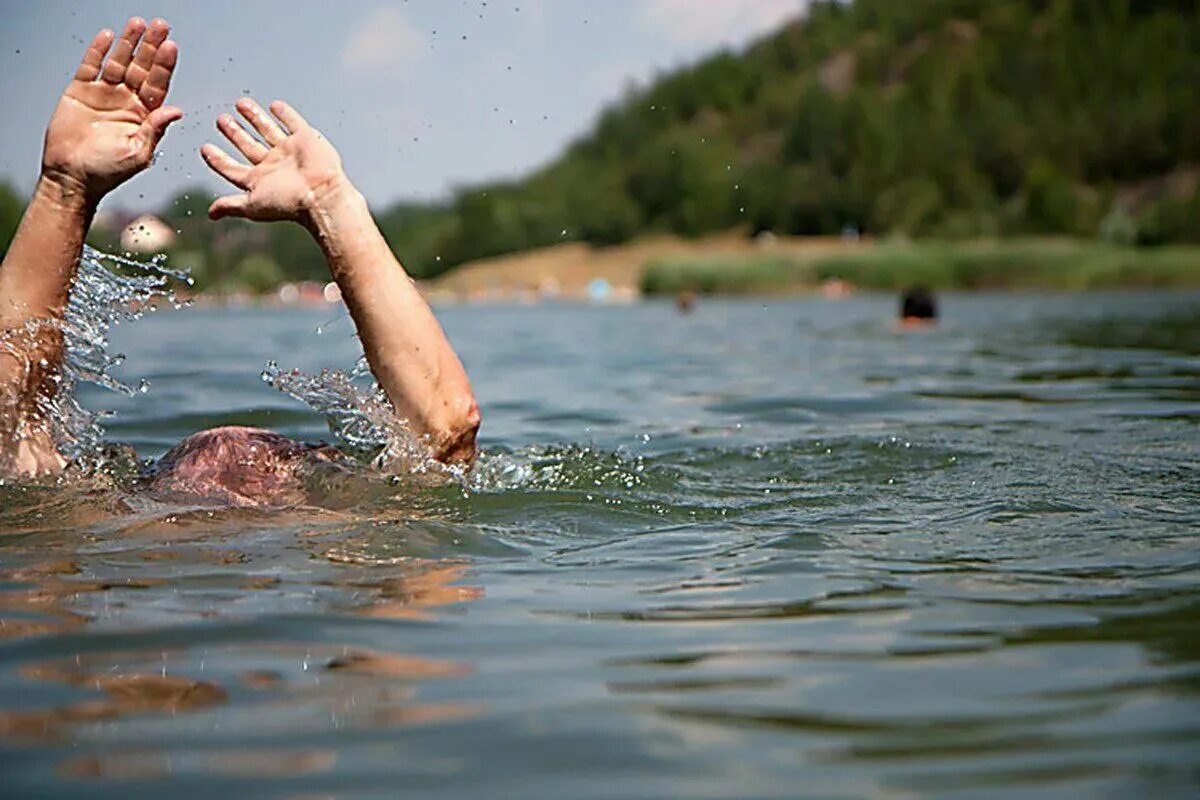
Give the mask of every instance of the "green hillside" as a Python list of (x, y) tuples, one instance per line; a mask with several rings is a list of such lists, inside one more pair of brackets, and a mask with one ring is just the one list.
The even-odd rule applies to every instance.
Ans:
[(442, 208), (416, 213), (410, 206), (383, 215), (384, 230), (416, 274), (433, 275), (463, 261), (573, 239), (604, 244), (663, 229), (690, 236), (740, 225), (785, 234), (832, 234), (851, 224), (865, 232), (943, 238), (1060, 234), (1148, 244), (1200, 239), (1200, 100), (1200, 13), (1192, 0), (859, 0), (852, 3), (817, 2), (801, 20), (737, 53), (721, 53), (661, 79), (603, 112), (594, 128), (549, 166), (519, 182), (470, 187)]
[[(662, 77), (602, 112), (593, 128), (547, 166), (518, 181), (466, 187), (440, 205), (400, 204), (377, 211), (385, 234), (414, 275), (428, 278), (469, 260), (573, 240), (612, 245), (654, 231), (694, 236), (741, 227), (748, 233), (837, 234), (849, 225), (870, 234), (939, 240), (1061, 236), (1143, 246), (1200, 241), (1200, 11), (1192, 0), (815, 0), (806, 16), (737, 53), (724, 52)], [(181, 232), (171, 258), (195, 270), (199, 285), (269, 287), (283, 278), (323, 278), (327, 272), (320, 254), (302, 231), (286, 225), (264, 230), (225, 222), (219, 235), (203, 216), (209, 197), (189, 189), (159, 214)], [(0, 246), (6, 243), (22, 203), (0, 186)]]

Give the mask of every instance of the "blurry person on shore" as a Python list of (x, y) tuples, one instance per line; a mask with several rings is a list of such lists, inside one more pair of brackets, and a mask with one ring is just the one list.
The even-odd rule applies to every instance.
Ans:
[(829, 277), (822, 282), (821, 287), (821, 292), (823, 297), (828, 300), (840, 300), (852, 296), (855, 290), (854, 285), (843, 279), (835, 277)]
[(677, 293), (675, 297), (675, 305), (677, 310), (681, 313), (686, 314), (691, 312), (694, 308), (697, 301), (697, 296), (695, 292), (690, 290), (684, 290)]

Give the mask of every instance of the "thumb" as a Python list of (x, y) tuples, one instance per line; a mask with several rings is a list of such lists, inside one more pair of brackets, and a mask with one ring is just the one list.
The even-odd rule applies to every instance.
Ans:
[(211, 204), (208, 213), (210, 219), (217, 220), (227, 217), (247, 217), (248, 211), (248, 197), (245, 193), (220, 197)]
[(183, 117), (183, 112), (178, 106), (163, 106), (151, 112), (143, 123), (148, 132), (150, 141), (156, 145), (165, 133), (169, 125)]

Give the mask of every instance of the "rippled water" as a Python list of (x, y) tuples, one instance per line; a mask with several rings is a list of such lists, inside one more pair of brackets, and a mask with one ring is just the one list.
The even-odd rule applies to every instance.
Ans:
[[(113, 494), (6, 489), (0, 505), (0, 795), (16, 797), (778, 797), (1195, 796), (1200, 772), (1200, 295), (948, 296), (940, 330), (900, 334), (890, 326), (893, 299), (704, 302), (688, 317), (665, 305), (445, 309), (440, 313), (472, 376), (484, 413), (484, 461), (470, 487), (408, 488), (373, 480), (329, 487), (328, 510), (281, 514), (172, 510), (148, 504), (132, 515), (106, 516)], [(151, 380), (147, 396), (85, 392), (84, 405), (115, 410), (108, 436), (154, 456), (200, 427), (231, 423), (266, 425), (303, 438), (324, 435), (324, 422), (258, 379), (267, 360), (310, 370), (354, 363), (351, 324), (326, 312), (189, 310), (152, 316), (114, 331), (126, 381)]]

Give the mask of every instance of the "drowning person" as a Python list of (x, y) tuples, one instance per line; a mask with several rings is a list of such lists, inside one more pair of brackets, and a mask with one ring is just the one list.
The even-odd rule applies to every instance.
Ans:
[(934, 295), (927, 288), (918, 285), (912, 287), (905, 291), (901, 298), (899, 323), (903, 328), (928, 328), (937, 324), (937, 305)]
[[(181, 108), (164, 105), (180, 53), (165, 21), (133, 17), (118, 39), (110, 29), (96, 33), (48, 124), (39, 180), (0, 270), (0, 477), (33, 478), (61, 472), (69, 465), (54, 439), (50, 408), (59, 383), (64, 357), (63, 321), (86, 234), (101, 198), (152, 164), (154, 152), (169, 126), (184, 116)], [(359, 334), (369, 367), (397, 416), (428, 449), (429, 457), (446, 465), (469, 465), (475, 458), (480, 414), (465, 370), (430, 309), (384, 240), (362, 195), (352, 185), (332, 144), (286, 102), (270, 103), (270, 113), (245, 96), (235, 106), (253, 134), (228, 113), (218, 116), (216, 126), (246, 162), (208, 143), (200, 151), (206, 164), (241, 192), (215, 199), (208, 212), (212, 221), (234, 216), (254, 221), (287, 221), (303, 225), (321, 248)], [(301, 466), (336, 456), (331, 446), (303, 444), (264, 429), (224, 427), (195, 433), (164, 455), (145, 477), (150, 489), (174, 496), (237, 506), (278, 506), (302, 503)]]

